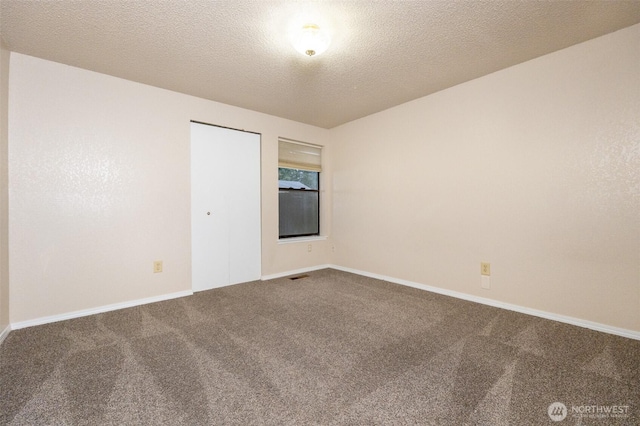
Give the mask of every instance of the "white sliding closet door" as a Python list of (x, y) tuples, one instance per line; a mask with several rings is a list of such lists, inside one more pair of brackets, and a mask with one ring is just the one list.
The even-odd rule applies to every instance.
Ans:
[(191, 122), (191, 187), (192, 253), (192, 289), (198, 291), (260, 279), (261, 274), (260, 159), (260, 135), (248, 132)]

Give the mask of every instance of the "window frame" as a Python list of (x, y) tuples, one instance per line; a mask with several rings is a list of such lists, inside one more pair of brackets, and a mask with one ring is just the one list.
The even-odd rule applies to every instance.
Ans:
[[(279, 241), (291, 241), (297, 238), (317, 238), (321, 236), (321, 190), (322, 154), (323, 146), (278, 136), (278, 178), (279, 182), (278, 187), (279, 194), (278, 213), (278, 228)], [(312, 233), (307, 233), (282, 235), (282, 230), (279, 228), (287, 228), (280, 225), (286, 223), (282, 214), (283, 210), (280, 207), (280, 199), (288, 200), (280, 195), (282, 190), (301, 192), (315, 192), (316, 194), (310, 202), (317, 202), (317, 210), (315, 217), (317, 226)], [(316, 173), (317, 175), (317, 185), (314, 189), (294, 188), (280, 188), (280, 169), (284, 169)], [(294, 204), (288, 212), (295, 213), (289, 216), (294, 220), (296, 211), (302, 210), (306, 213), (306, 208), (305, 200), (302, 200), (301, 209), (296, 209)], [(305, 230), (306, 224), (305, 219), (311, 216), (308, 212), (307, 215), (301, 215), (300, 230)], [(297, 175), (296, 179), (291, 179), (307, 187), (301, 180), (306, 180)]]
[[(294, 238), (315, 237), (319, 237), (321, 226), (320, 220), (321, 204), (320, 190), (321, 180), (320, 171), (299, 169), (291, 167), (282, 167), (278, 166), (278, 176), (280, 173), (280, 169), (300, 170), (311, 173), (317, 173), (317, 189), (289, 188), (282, 188), (278, 187), (278, 192), (280, 195), (280, 191), (294, 191), (306, 193), (313, 192), (317, 193), (317, 209), (316, 213), (317, 221), (317, 232), (313, 233), (295, 234), (281, 236), (280, 224), (278, 233), (280, 241)], [(280, 208), (280, 201), (278, 204), (278, 218), (280, 223), (280, 216), (282, 212)]]

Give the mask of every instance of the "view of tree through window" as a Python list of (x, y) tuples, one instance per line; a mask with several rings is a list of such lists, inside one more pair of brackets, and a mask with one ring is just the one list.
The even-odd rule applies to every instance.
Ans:
[(279, 168), (279, 181), (296, 182), (301, 183), (306, 186), (310, 189), (318, 189), (318, 172), (314, 172), (296, 169), (284, 168)]

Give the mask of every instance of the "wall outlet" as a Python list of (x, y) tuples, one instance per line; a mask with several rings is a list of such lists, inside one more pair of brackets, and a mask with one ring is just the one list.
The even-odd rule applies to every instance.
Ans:
[(163, 262), (161, 261), (154, 261), (153, 264), (153, 272), (155, 273), (159, 273), (163, 272)]
[(486, 276), (491, 276), (490, 263), (486, 262), (481, 262), (481, 275)]
[(312, 245), (310, 244), (308, 244), (308, 248), (307, 246), (308, 252), (312, 252)]

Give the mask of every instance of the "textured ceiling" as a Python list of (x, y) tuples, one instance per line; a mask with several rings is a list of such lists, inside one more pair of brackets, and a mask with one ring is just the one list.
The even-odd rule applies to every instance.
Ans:
[[(640, 1), (321, 1), (315, 2), (264, 0), (205, 1), (201, 0), (71, 0), (48, 1), (0, 0), (0, 35), (10, 50), (147, 84), (323, 127), (330, 128), (539, 56), (640, 22)], [(333, 32), (333, 43), (322, 56), (307, 58), (294, 51), (288, 39), (288, 29), (310, 20)]]

